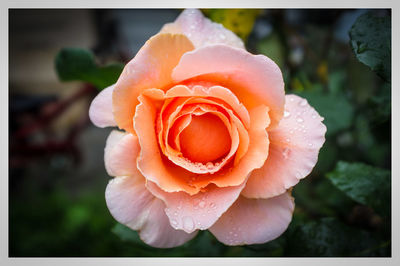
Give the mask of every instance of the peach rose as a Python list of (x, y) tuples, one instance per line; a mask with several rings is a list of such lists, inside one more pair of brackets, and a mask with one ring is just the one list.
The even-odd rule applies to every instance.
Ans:
[(108, 208), (116, 220), (139, 232), (141, 239), (147, 244), (157, 247), (172, 247), (180, 245), (193, 238), (199, 230), (209, 230), (220, 241), (228, 245), (237, 245), (263, 243), (276, 238), (284, 232), (291, 220), (294, 207), (294, 202), (289, 189), (310, 173), (317, 161), (319, 150), (325, 139), (326, 128), (322, 123), (323, 118), (303, 99), (294, 95), (285, 95), (282, 74), (277, 65), (266, 56), (249, 54), (244, 48), (243, 42), (232, 32), (206, 18), (197, 10), (184, 10), (174, 23), (165, 25), (159, 33), (148, 40), (133, 59), (126, 65), (116, 84), (105, 89), (93, 100), (89, 112), (92, 122), (99, 127), (118, 126), (122, 131), (113, 130), (107, 140), (105, 150), (105, 166), (109, 175), (114, 177), (107, 186), (105, 195)]

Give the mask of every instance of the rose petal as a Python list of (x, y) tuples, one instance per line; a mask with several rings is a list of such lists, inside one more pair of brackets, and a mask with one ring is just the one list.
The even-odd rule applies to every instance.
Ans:
[(167, 24), (162, 28), (161, 33), (181, 33), (186, 35), (192, 42), (196, 48), (202, 47), (208, 45), (220, 43), (235, 47), (244, 49), (244, 45), (242, 40), (231, 31), (225, 28), (219, 23), (212, 22), (207, 18), (203, 16), (202, 12), (197, 9), (185, 9), (175, 21), (176, 22)]
[(287, 228), (292, 218), (292, 214), (294, 209), (294, 199), (287, 193), (283, 193), (282, 195), (268, 199), (250, 199), (240, 196), (236, 201), (209, 230), (219, 241), (227, 245), (238, 245), (261, 244), (273, 240), (282, 234)]
[[(161, 155), (154, 127), (156, 118), (157, 110), (151, 99), (147, 96), (141, 95), (139, 98), (141, 103), (137, 107), (136, 114), (134, 120), (134, 125), (140, 142), (141, 150), (138, 160), (138, 168), (146, 179), (155, 183), (166, 192), (175, 192), (184, 191), (191, 195), (198, 193), (201, 189), (206, 187), (208, 184), (213, 183), (220, 187), (237, 186), (243, 183), (251, 172), (255, 169), (263, 166), (268, 154), (268, 146), (269, 144), (267, 131), (265, 130), (269, 123), (268, 108), (264, 106), (260, 106), (251, 110), (250, 115), (251, 123), (249, 133), (250, 144), (247, 152), (235, 167), (226, 167), (221, 171), (211, 174), (194, 175), (193, 173), (175, 165)], [(194, 178), (196, 182), (192, 182)]]
[[(250, 119), (249, 114), (247, 109), (241, 104), (236, 96), (228, 89), (221, 86), (217, 86), (213, 85), (207, 87), (200, 85), (189, 86), (181, 85), (177, 85), (168, 90), (165, 94), (165, 98), (170, 99), (182, 97), (204, 97), (211, 98), (218, 105), (222, 107), (229, 107), (234, 113), (239, 118), (240, 118), (245, 127), (249, 129)], [(207, 100), (203, 98), (203, 102), (207, 102)]]
[(188, 234), (181, 230), (176, 230), (172, 228), (166, 215), (164, 210), (165, 206), (163, 202), (152, 195), (146, 188), (144, 184), (144, 178), (140, 176), (127, 176), (123, 177), (116, 177), (110, 181), (106, 189), (106, 202), (112, 216), (119, 222), (126, 225), (134, 230), (139, 230), (140, 238), (146, 243), (152, 246), (167, 248), (178, 246), (193, 238), (197, 232)]
[(110, 176), (114, 176), (135, 175), (140, 173), (136, 166), (136, 160), (140, 150), (140, 148), (137, 136), (115, 130), (113, 130), (107, 139), (106, 144), (105, 151), (104, 155), (105, 165), (107, 172)]
[(113, 108), (115, 120), (120, 128), (132, 133), (134, 132), (133, 127), (133, 120), (136, 106), (139, 102), (138, 97), (143, 91), (149, 88), (162, 88), (167, 87), (172, 83), (171, 74), (172, 70), (177, 64), (181, 56), (186, 52), (194, 49), (193, 45), (184, 35), (178, 34), (157, 34), (147, 41), (137, 54), (125, 67), (115, 86), (113, 97)]
[(94, 99), (91, 103), (89, 110), (89, 116), (92, 123), (99, 127), (103, 128), (110, 126), (115, 126), (117, 125), (114, 119), (112, 108), (112, 94), (114, 89), (114, 85), (111, 85), (100, 92)]
[(163, 200), (167, 206), (166, 213), (170, 220), (172, 226), (176, 229), (180, 229), (190, 233), (198, 229), (205, 230), (215, 223), (217, 220), (231, 205), (236, 200), (244, 186), (244, 182), (242, 185), (238, 186), (219, 188), (214, 185), (210, 185), (206, 192), (200, 192), (192, 196), (184, 192), (178, 192), (168, 193), (160, 189), (155, 183), (148, 181), (146, 184), (147, 188), (157, 197)]
[(287, 189), (293, 186), (310, 173), (317, 161), (319, 151), (325, 140), (326, 126), (321, 122), (324, 119), (309, 105), (305, 99), (294, 95), (286, 95), (285, 115), (278, 127), (272, 130), (268, 131), (270, 138), (269, 156), (265, 164), (262, 168), (253, 171), (242, 193), (245, 197), (252, 198), (268, 198), (273, 197), (282, 193)]
[(154, 125), (155, 125), (157, 111), (151, 100), (146, 96), (142, 95), (138, 97), (141, 103), (137, 106), (134, 121), (134, 126), (137, 133), (141, 149), (140, 154), (137, 161), (137, 165), (139, 170), (147, 180), (154, 182), (168, 192), (185, 191), (189, 193), (197, 193), (199, 190), (189, 185), (186, 181), (185, 177), (191, 173), (180, 167), (178, 167), (167, 159), (163, 158), (160, 152)]
[(198, 232), (196, 231), (190, 233), (180, 230), (176, 230), (172, 227), (168, 218), (165, 213), (165, 205), (160, 199), (155, 199), (152, 205), (146, 222), (140, 231), (140, 238), (146, 243), (154, 247), (163, 248), (170, 248), (174, 247), (179, 246), (192, 239), (196, 236)]
[(284, 104), (284, 84), (282, 74), (278, 66), (272, 60), (265, 56), (261, 55), (253, 55), (243, 49), (239, 49), (223, 45), (211, 45), (184, 54), (178, 64), (173, 70), (172, 77), (175, 82), (181, 82), (185, 80), (197, 77), (201, 80), (213, 81), (224, 87), (229, 88), (244, 105), (249, 109), (261, 105), (265, 105), (270, 108), (271, 128), (278, 124), (283, 114)]

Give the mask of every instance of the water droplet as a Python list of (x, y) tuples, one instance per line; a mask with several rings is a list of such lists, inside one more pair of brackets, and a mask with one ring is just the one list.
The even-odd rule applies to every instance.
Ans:
[(198, 205), (200, 208), (204, 208), (206, 204), (204, 201), (200, 201)]
[(231, 231), (228, 233), (231, 235), (234, 233)]
[(178, 214), (178, 212), (176, 210), (174, 213), (174, 216), (177, 216)]
[(282, 153), (282, 156), (285, 158), (283, 159), (287, 159), (289, 157), (290, 149), (286, 147), (285, 147)]
[(184, 229), (190, 232), (194, 229), (194, 223), (192, 218), (188, 216), (186, 216), (182, 218), (182, 224)]
[(307, 100), (303, 99), (299, 102), (299, 105), (303, 107), (307, 105)]
[(297, 177), (295, 178), (301, 178), (302, 176), (300, 172), (296, 172), (295, 176)]
[(290, 142), (290, 139), (288, 138), (287, 137), (286, 142)]
[(291, 102), (295, 101), (293, 100), (295, 99), (291, 97), (289, 100)]
[(312, 118), (315, 119), (316, 117), (315, 113), (313, 116), (312, 114)]
[(171, 222), (172, 226), (176, 227), (178, 224), (177, 220), (173, 219), (171, 219)]
[(237, 237), (239, 235), (235, 233), (234, 236), (235, 237)]
[(216, 204), (214, 203), (210, 203), (210, 207), (214, 209), (216, 208)]
[(295, 120), (299, 123), (302, 123), (304, 120), (300, 117), (299, 117)]
[(309, 144), (308, 142), (308, 146), (311, 147), (314, 145), (310, 142)]
[(292, 130), (290, 130), (289, 133), (292, 134), (295, 132)]
[(284, 111), (284, 118), (288, 118), (290, 116), (290, 112), (286, 111)]
[(222, 34), (219, 35), (219, 36), (222, 40), (226, 39), (226, 36)]

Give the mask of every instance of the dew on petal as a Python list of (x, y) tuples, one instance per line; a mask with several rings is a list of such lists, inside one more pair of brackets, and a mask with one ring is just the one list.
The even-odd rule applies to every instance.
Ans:
[(184, 216), (182, 219), (182, 224), (184, 229), (188, 231), (192, 231), (194, 228), (194, 223), (192, 218), (188, 216)]
[(198, 205), (200, 208), (204, 208), (206, 204), (204, 201), (200, 201)]
[(299, 123), (301, 123), (305, 121), (300, 117), (299, 117), (295, 120)]
[(171, 223), (173, 227), (176, 227), (178, 224), (177, 220), (173, 219), (171, 219)]
[(284, 159), (287, 159), (289, 157), (290, 149), (286, 147), (285, 147), (282, 152), (282, 157), (283, 155)]
[(303, 99), (299, 102), (299, 105), (303, 107), (307, 105), (307, 100)]
[(284, 118), (288, 118), (290, 116), (290, 112), (286, 111), (284, 111)]

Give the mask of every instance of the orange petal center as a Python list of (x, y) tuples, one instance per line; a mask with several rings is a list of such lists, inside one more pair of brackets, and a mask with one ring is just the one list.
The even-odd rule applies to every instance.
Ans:
[(199, 116), (193, 115), (191, 123), (181, 132), (180, 139), (180, 143), (183, 155), (191, 161), (204, 163), (213, 161), (225, 155), (229, 152), (231, 145), (231, 137), (226, 127), (219, 117), (209, 113), (207, 113)]

